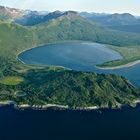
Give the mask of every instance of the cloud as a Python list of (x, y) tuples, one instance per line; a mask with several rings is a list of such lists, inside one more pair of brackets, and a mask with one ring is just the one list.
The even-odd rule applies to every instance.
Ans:
[(69, 10), (84, 11), (101, 12), (109, 12), (107, 13), (121, 12), (119, 13), (127, 12), (138, 15), (140, 12), (140, 7), (139, 9), (140, 1), (140, 0), (0, 0), (0, 5), (4, 5), (17, 8), (25, 9), (40, 10), (44, 11), (44, 10), (48, 11), (61, 10)]

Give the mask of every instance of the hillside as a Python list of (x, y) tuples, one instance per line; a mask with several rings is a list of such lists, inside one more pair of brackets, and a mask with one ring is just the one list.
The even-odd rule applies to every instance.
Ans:
[(96, 106), (101, 107), (111, 107), (115, 108), (120, 106), (122, 104), (131, 104), (135, 100), (140, 97), (140, 91), (128, 82), (125, 78), (113, 75), (107, 75), (83, 72), (65, 71), (60, 70), (56, 71), (49, 71), (41, 69), (42, 70), (31, 70), (24, 74), (18, 74), (18, 77), (15, 77), (19, 79), (19, 83), (15, 82), (10, 82), (11, 78), (14, 81), (16, 80), (12, 77), (6, 77), (0, 80), (0, 101), (10, 100), (14, 101), (19, 105), (27, 104), (31, 106), (35, 105), (40, 108), (42, 105), (53, 104), (62, 105), (67, 106), (71, 108), (76, 108), (78, 107), (83, 108)]
[(1, 51), (0, 56), (4, 56), (9, 58), (10, 57), (14, 58), (16, 54), (22, 50), (29, 48), (35, 45), (34, 42), (34, 36), (33, 32), (29, 29), (25, 27), (22, 27), (22, 26), (10, 23), (1, 21), (0, 24), (0, 43)]
[(117, 31), (106, 28), (84, 18), (83, 18), (76, 13), (72, 11), (68, 11), (68, 12), (63, 13), (63, 15), (55, 19), (50, 20), (47, 22), (36, 25), (37, 26), (26, 27), (13, 23), (9, 23), (4, 21), (0, 21), (0, 36), (1, 36), (0, 40), (0, 45), (2, 50), (1, 52), (1, 56), (11, 57), (11, 55), (14, 59), (18, 53), (23, 50), (38, 46), (41, 44), (54, 43), (58, 41), (75, 40), (80, 40), (98, 42), (98, 43), (107, 44), (118, 46), (136, 46), (140, 45), (140, 38), (139, 34), (135, 33), (130, 33)]
[[(1, 39), (0, 44), (3, 49), (2, 50), (1, 55), (3, 54), (9, 57), (11, 55), (15, 55), (21, 51), (28, 48), (35, 47), (41, 44), (52, 43), (59, 41), (74, 40), (78, 40), (91, 41), (105, 44), (109, 44), (117, 46), (135, 46), (140, 45), (140, 38), (139, 34), (135, 33), (129, 33), (112, 30), (106, 28), (84, 18), (83, 18), (76, 13), (72, 11), (68, 11), (68, 12), (63, 13), (63, 15), (57, 18), (44, 23), (39, 24), (35, 26), (27, 27), (22, 26), (17, 24), (0, 21), (0, 37), (1, 35), (0, 41)], [(9, 52), (9, 48), (10, 50), (10, 55)]]
[[(110, 29), (102, 26), (94, 22), (80, 16), (79, 13), (72, 11), (63, 12), (59, 11), (54, 11), (56, 12), (42, 14), (41, 12), (31, 11), (24, 11), (17, 9), (10, 8), (4, 7), (1, 6), (1, 11), (0, 16), (7, 15), (11, 17), (11, 18), (15, 18), (15, 22), (25, 25), (31, 26), (31, 28), (25, 28), (34, 34), (36, 34), (36, 39), (34, 40), (39, 40), (38, 44), (42, 44), (56, 41), (71, 40), (82, 40), (91, 41), (118, 46), (130, 46), (135, 45), (135, 46), (140, 44), (140, 38), (139, 34), (135, 33), (127, 33), (119, 31), (115, 31), (117, 29), (122, 29), (113, 26), (112, 29), (115, 29), (114, 31)], [(115, 14), (111, 15), (101, 14), (87, 14), (92, 16), (93, 15), (102, 19), (109, 17), (109, 22), (114, 22), (118, 25), (121, 20), (126, 23), (130, 21), (133, 22), (137, 19), (135, 17), (131, 15), (126, 13), (127, 14)], [(128, 29), (123, 28), (122, 30), (126, 31)], [(117, 19), (117, 22), (113, 21)]]
[(46, 22), (48, 22), (50, 20), (55, 19), (63, 15), (64, 13), (65, 12), (57, 11), (50, 13), (41, 14), (40, 12), (32, 11), (28, 13), (21, 17), (16, 19), (15, 22), (24, 26), (31, 26)]
[(109, 44), (119, 46), (123, 46), (140, 45), (140, 35), (135, 33), (128, 33), (119, 31), (111, 30), (102, 26), (97, 24), (97, 23), (90, 21), (82, 17), (75, 13), (70, 12), (66, 12), (68, 13), (58, 18), (52, 20), (47, 23), (43, 23), (32, 27), (32, 29), (36, 31), (40, 41), (46, 42), (69, 40), (83, 40), (97, 42), (105, 44)]
[(73, 40), (85, 40), (104, 43), (112, 44), (116, 44), (120, 46), (127, 45), (136, 44), (140, 44), (140, 38), (138, 34), (129, 34), (121, 32), (113, 31), (107, 29), (93, 22), (87, 20), (79, 16), (77, 13), (71, 11), (64, 13), (66, 14), (55, 19), (51, 20), (46, 23), (39, 24), (35, 26), (29, 27), (24, 27), (20, 25), (3, 21), (0, 21), (0, 64), (0, 101), (5, 101), (10, 100), (14, 101), (19, 105), (27, 104), (31, 105), (37, 105), (37, 106), (49, 104), (56, 104), (67, 105), (73, 108), (78, 107), (82, 107), (82, 108), (91, 106), (108, 107), (115, 107), (121, 104), (131, 104), (136, 99), (140, 98), (140, 91), (124, 78), (119, 76), (99, 74), (83, 72), (67, 71), (61, 68), (52, 68), (46, 67), (44, 68), (32, 66), (28, 66), (20, 63), (16, 58), (18, 53), (26, 49), (31, 49), (29, 48), (35, 47), (41, 44), (49, 43), (53, 43), (58, 41)]
[(133, 25), (127, 25), (113, 26), (109, 26), (109, 28), (116, 30), (128, 32), (139, 33), (140, 33), (140, 24), (137, 24)]
[(134, 16), (128, 13), (118, 14), (119, 13), (111, 14), (107, 14), (93, 13), (81, 12), (80, 15), (85, 18), (89, 19), (100, 24), (104, 26), (113, 26), (128, 25), (135, 25), (140, 23), (139, 19), (138, 19)]

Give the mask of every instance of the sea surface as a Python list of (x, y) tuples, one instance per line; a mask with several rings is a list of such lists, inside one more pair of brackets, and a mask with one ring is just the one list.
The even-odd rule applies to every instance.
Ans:
[[(108, 109), (91, 111), (84, 111), (58, 110), (50, 109), (45, 111), (28, 109), (24, 110), (19, 110), (15, 109), (11, 106), (0, 107), (0, 140), (140, 140), (140, 104), (135, 108), (125, 107), (121, 109), (117, 110), (112, 110)], [(19, 55), (19, 58), (26, 63), (29, 64), (57, 66), (62, 66), (76, 70), (81, 71), (92, 71), (100, 73), (112, 73), (122, 75), (128, 78), (135, 85), (140, 87), (140, 65), (136, 65), (130, 68), (126, 68), (115, 70), (100, 70), (95, 67), (96, 64), (100, 64), (107, 61), (119, 59), (122, 59), (122, 56), (118, 53), (105, 47), (104, 45), (94, 43), (84, 42), (67, 42), (63, 43), (48, 45), (26, 51)]]
[(10, 106), (0, 107), (0, 140), (140, 140), (140, 106), (133, 108), (124, 108), (120, 110), (102, 110), (86, 112), (87, 111), (64, 111), (52, 110), (50, 109), (46, 111), (40, 111), (28, 109), (26, 110), (17, 110)]

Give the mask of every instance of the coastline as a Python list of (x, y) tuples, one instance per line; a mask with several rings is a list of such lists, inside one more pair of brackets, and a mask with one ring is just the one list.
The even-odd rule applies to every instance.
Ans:
[[(12, 101), (0, 101), (0, 107), (10, 105), (14, 105), (14, 108), (17, 109), (24, 109), (22, 110), (30, 108), (32, 109), (41, 110), (46, 110), (50, 108), (54, 108), (55, 109), (56, 108), (62, 110), (60, 109), (67, 110), (81, 110), (85, 111), (92, 110), (96, 110), (101, 109), (101, 107), (95, 106), (84, 107), (83, 109), (83, 107), (71, 108), (69, 106), (65, 105), (52, 104), (40, 105), (36, 105), (30, 106), (32, 105), (26, 104), (18, 105), (16, 102)], [(105, 108), (107, 108), (106, 106)]]
[[(16, 102), (12, 101), (0, 101), (0, 107), (11, 105), (13, 105), (14, 108), (17, 109), (25, 110), (26, 109), (43, 110), (46, 110), (51, 108), (51, 109), (66, 110), (81, 111), (91, 111), (103, 109), (120, 109), (125, 106), (127, 106), (127, 104), (126, 105), (124, 104), (119, 104), (118, 106), (110, 108), (109, 106), (103, 106), (101, 107), (97, 106), (81, 107), (71, 108), (67, 105), (50, 104), (42, 105), (36, 105), (30, 106), (32, 105), (26, 104), (18, 105)], [(140, 105), (140, 99), (136, 99), (138, 100), (135, 100), (129, 105), (128, 106), (135, 108), (139, 103)]]
[(24, 105), (17, 105), (17, 108), (22, 109), (26, 109), (30, 108), (38, 110), (46, 110), (50, 108), (56, 109), (56, 108), (60, 110), (78, 110), (76, 111), (81, 110), (86, 111), (91, 110), (95, 110), (100, 109), (100, 108), (96, 106), (87, 107), (83, 108), (82, 107), (72, 108), (68, 107), (70, 106), (64, 105), (53, 104), (41, 105), (35, 105), (31, 106), (27, 104), (22, 104)]
[[(81, 110), (86, 111), (91, 110), (106, 109), (104, 108), (109, 109), (109, 107), (107, 106), (101, 107), (95, 106), (83, 107), (71, 108), (67, 106), (54, 104), (40, 105), (35, 105), (31, 106), (27, 104), (17, 105), (15, 102), (11, 101), (3, 101), (5, 102), (0, 102), (0, 106), (11, 105), (11, 104), (14, 105), (15, 108), (20, 109), (26, 109), (28, 108), (40, 110), (46, 110), (50, 108), (55, 108), (53, 109), (57, 108), (61, 110), (61, 109), (70, 110)], [(102, 67), (94, 66), (97, 67), (98, 69), (109, 70), (113, 70), (118, 69), (131, 67), (135, 65), (140, 63), (140, 60), (136, 60), (136, 61), (128, 63), (123, 65), (112, 67)], [(64, 42), (60, 41), (60, 42), (58, 40), (58, 42), (43, 44), (38, 45), (40, 46), (34, 46), (30, 48), (24, 49), (20, 51), (15, 54), (16, 55), (16, 59), (22, 63), (23, 64), (28, 65), (30, 64), (27, 64), (21, 60), (18, 56), (22, 53), (26, 51), (33, 50), (31, 49), (42, 47), (45, 45), (49, 45), (58, 43), (65, 43), (65, 40)], [(129, 105), (133, 107), (134, 107), (138, 104), (140, 103), (140, 100), (136, 100), (132, 102), (133, 103)], [(112, 107), (112, 109), (118, 109), (125, 105), (120, 104), (120, 105), (116, 107)], [(59, 67), (67, 69), (67, 68), (59, 66), (57, 67)], [(46, 67), (47, 65), (46, 66), (44, 65), (43, 67)], [(47, 66), (50, 67), (52, 66)], [(53, 66), (56, 67), (58, 66)], [(38, 67), (37, 65), (36, 67)]]
[(130, 62), (126, 64), (117, 66), (109, 67), (104, 67), (96, 66), (96, 68), (104, 70), (112, 70), (125, 68), (129, 68), (140, 63), (140, 60), (135, 60), (137, 61)]

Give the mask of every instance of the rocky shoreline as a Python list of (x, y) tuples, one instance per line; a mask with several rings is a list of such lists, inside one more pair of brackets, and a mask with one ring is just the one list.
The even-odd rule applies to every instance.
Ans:
[[(86, 107), (82, 108), (84, 107), (71, 108), (68, 106), (54, 104), (40, 105), (33, 105), (33, 106), (26, 104), (18, 105), (16, 102), (12, 101), (0, 101), (0, 107), (6, 106), (9, 105), (13, 105), (15, 109), (20, 109), (22, 110), (27, 109), (31, 108), (29, 109), (42, 110), (46, 110), (51, 108), (52, 109), (65, 110), (69, 110), (84, 111), (89, 111), (103, 109), (120, 109), (125, 106), (126, 106), (128, 105), (123, 105), (119, 104), (117, 107), (113, 107), (111, 108), (107, 106), (102, 107), (96, 106), (92, 106)], [(127, 106), (133, 107), (136, 107), (139, 103), (140, 105), (140, 99), (136, 100), (131, 104)]]

